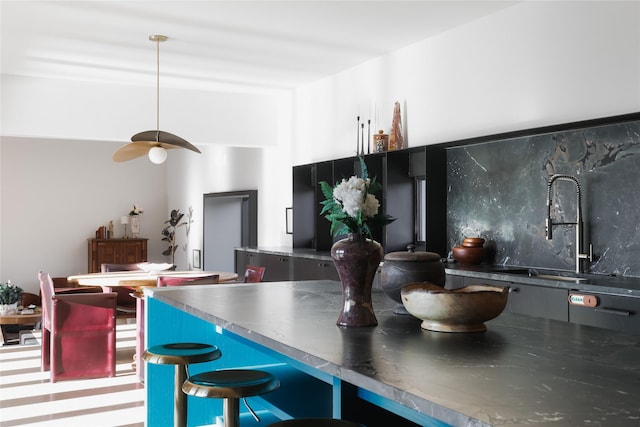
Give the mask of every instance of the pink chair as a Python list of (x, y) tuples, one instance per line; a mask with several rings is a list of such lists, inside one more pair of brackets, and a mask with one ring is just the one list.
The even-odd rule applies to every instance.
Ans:
[[(117, 295), (117, 317), (122, 319), (131, 318), (135, 318), (137, 304), (135, 299), (131, 295), (131, 288), (121, 287), (104, 287), (104, 290), (110, 292), (115, 292)], [(143, 265), (148, 263), (118, 264), (103, 263), (101, 266), (101, 272), (141, 271), (143, 271)]]
[(245, 270), (244, 283), (255, 283), (262, 282), (264, 275), (265, 271), (265, 267), (247, 265)]
[(51, 382), (70, 379), (112, 377), (116, 375), (116, 342), (115, 337), (116, 293), (77, 293), (56, 295), (52, 279), (49, 274), (39, 272), (39, 277), (42, 302), (42, 346), (41, 355), (43, 371), (51, 371)]

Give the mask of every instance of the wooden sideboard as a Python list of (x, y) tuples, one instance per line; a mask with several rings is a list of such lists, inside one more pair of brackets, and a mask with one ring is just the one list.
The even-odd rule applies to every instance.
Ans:
[(101, 264), (105, 263), (118, 264), (126, 264), (143, 262), (147, 262), (147, 243), (148, 239), (137, 238), (121, 239), (92, 239), (88, 239), (88, 273), (95, 273), (101, 271)]

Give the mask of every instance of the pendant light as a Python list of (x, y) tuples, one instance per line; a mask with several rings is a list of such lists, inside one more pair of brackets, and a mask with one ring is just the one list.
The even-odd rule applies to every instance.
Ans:
[(160, 92), (160, 43), (166, 41), (169, 37), (162, 35), (150, 35), (149, 40), (156, 43), (157, 58), (156, 123), (156, 130), (144, 131), (136, 134), (131, 137), (131, 142), (119, 148), (113, 155), (113, 160), (117, 162), (123, 162), (147, 155), (150, 161), (156, 164), (162, 164), (167, 158), (166, 149), (185, 148), (200, 154), (199, 149), (185, 140), (168, 132), (161, 131), (159, 126)]

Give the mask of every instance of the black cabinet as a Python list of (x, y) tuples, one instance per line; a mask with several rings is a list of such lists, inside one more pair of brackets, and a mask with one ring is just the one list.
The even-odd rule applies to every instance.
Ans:
[(445, 280), (445, 288), (448, 289), (456, 289), (461, 288), (465, 286), (465, 277), (455, 275), (447, 274)]
[[(443, 257), (446, 253), (446, 154), (443, 147), (424, 146), (414, 148), (366, 155), (364, 158), (370, 178), (375, 178), (382, 186), (382, 193), (377, 195), (381, 211), (396, 218), (396, 221), (380, 229), (372, 230), (374, 239), (382, 244), (386, 252), (405, 251), (408, 244), (415, 244), (418, 250), (425, 250), (440, 253)], [(319, 181), (325, 181), (332, 185), (341, 180), (361, 173), (359, 158), (351, 157), (293, 167), (293, 247), (323, 251), (328, 251), (335, 240), (330, 234), (330, 223), (320, 215), (324, 196), (321, 191)]]
[(508, 302), (505, 311), (515, 313), (555, 320), (568, 321), (568, 289), (554, 288), (509, 282), (510, 290)]
[(569, 304), (569, 320), (574, 323), (622, 331), (626, 333), (636, 334), (640, 334), (640, 320), (639, 316), (640, 306), (640, 299), (638, 298), (594, 293), (588, 292), (570, 292), (579, 297), (589, 296), (594, 298), (595, 306), (591, 307), (585, 305)]
[(292, 257), (293, 265), (293, 273), (292, 280), (334, 280), (338, 281), (339, 277), (333, 261), (299, 257)]
[(246, 264), (265, 267), (265, 272), (263, 280), (268, 282), (279, 281), (302, 280), (339, 280), (337, 271), (331, 259), (324, 259), (320, 257), (311, 258), (307, 257), (296, 256), (289, 254), (272, 253), (236, 248), (235, 255), (236, 270), (239, 274), (243, 274)]
[(249, 265), (265, 267), (265, 272), (263, 277), (263, 281), (284, 281), (291, 280), (292, 272), (292, 264), (289, 256), (274, 254), (257, 252), (235, 249), (235, 259), (236, 271), (239, 275), (239, 280), (242, 280), (246, 266)]
[(285, 281), (290, 280), (292, 273), (292, 263), (290, 257), (282, 255), (270, 254), (260, 254), (261, 260), (261, 264), (258, 264), (265, 267), (265, 271), (263, 281)]
[(569, 293), (567, 289), (549, 287), (518, 283), (511, 281), (504, 281), (447, 274), (446, 279), (446, 288), (453, 289), (474, 284), (485, 284), (511, 288), (510, 289), (507, 305), (504, 311), (519, 314), (548, 319), (564, 321), (569, 321), (568, 294)]

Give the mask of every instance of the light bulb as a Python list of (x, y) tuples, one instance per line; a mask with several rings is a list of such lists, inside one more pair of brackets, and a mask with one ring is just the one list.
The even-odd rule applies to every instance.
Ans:
[(167, 157), (167, 153), (166, 149), (160, 146), (157, 146), (153, 147), (149, 150), (148, 155), (150, 161), (155, 164), (160, 164), (164, 163)]

